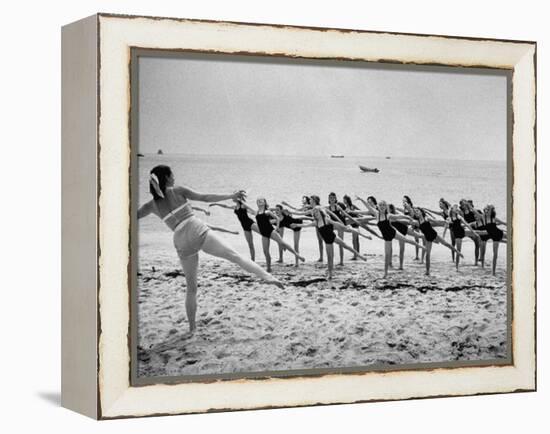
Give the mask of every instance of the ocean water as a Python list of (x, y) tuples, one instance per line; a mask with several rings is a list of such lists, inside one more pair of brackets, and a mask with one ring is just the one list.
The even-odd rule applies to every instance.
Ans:
[[(401, 207), (403, 194), (410, 196), (416, 205), (438, 210), (438, 199), (443, 197), (452, 204), (457, 203), (462, 198), (472, 199), (478, 209), (489, 203), (495, 204), (498, 218), (506, 220), (506, 194), (507, 188), (506, 161), (474, 161), (401, 158), (351, 157), (340, 158), (291, 156), (240, 156), (184, 155), (173, 154), (169, 155), (147, 155), (139, 159), (139, 205), (151, 199), (148, 189), (149, 170), (157, 164), (167, 164), (173, 169), (177, 184), (188, 186), (200, 192), (223, 193), (241, 189), (248, 190), (248, 203), (255, 208), (256, 197), (265, 197), (271, 207), (283, 200), (300, 207), (302, 195), (318, 194), (325, 205), (329, 192), (335, 192), (340, 200), (344, 194), (366, 198), (370, 195)], [(170, 230), (157, 218), (150, 216), (138, 221), (139, 265), (146, 266), (150, 257), (176, 258)], [(198, 217), (209, 223), (242, 232), (239, 222), (231, 210), (215, 207), (210, 218), (199, 212)], [(314, 228), (307, 228), (302, 231), (300, 250), (307, 260), (316, 260), (319, 255)], [(242, 235), (221, 234), (217, 233), (241, 253), (248, 256), (248, 248)], [(379, 240), (369, 241), (361, 238), (361, 252), (369, 254), (383, 254), (383, 242)], [(432, 262), (449, 261), (450, 253), (445, 247), (436, 245), (432, 251)], [(473, 261), (473, 243), (466, 239), (463, 245), (466, 264)], [(380, 168), (380, 173), (361, 173), (357, 164)], [(260, 237), (255, 235), (257, 260), (263, 262)], [(505, 251), (502, 246), (499, 258), (499, 266), (505, 263)], [(277, 260), (277, 246), (272, 242), (271, 252), (273, 260)], [(406, 261), (413, 255), (413, 246), (407, 246)], [(285, 233), (285, 239), (292, 244), (292, 237), (288, 229)], [(344, 239), (351, 244), (351, 234), (345, 234)], [(285, 260), (292, 262), (292, 256), (287, 252)], [(488, 248), (487, 259), (491, 258), (492, 250)], [(206, 208), (208, 204), (196, 204)], [(396, 244), (394, 254), (398, 251)]]

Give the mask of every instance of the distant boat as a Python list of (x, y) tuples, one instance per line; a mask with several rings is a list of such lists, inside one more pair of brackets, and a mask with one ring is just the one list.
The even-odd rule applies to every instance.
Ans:
[(389, 156), (384, 157), (387, 159), (391, 159), (391, 157)]
[(379, 169), (377, 168), (369, 168), (365, 166), (359, 165), (359, 167), (362, 172), (379, 173)]
[(344, 158), (344, 155), (332, 155), (329, 157), (334, 158)]
[(157, 152), (158, 155), (163, 155), (163, 153), (162, 149), (159, 149)]
[(144, 154), (140, 153), (138, 153), (137, 156), (140, 157), (144, 157)]

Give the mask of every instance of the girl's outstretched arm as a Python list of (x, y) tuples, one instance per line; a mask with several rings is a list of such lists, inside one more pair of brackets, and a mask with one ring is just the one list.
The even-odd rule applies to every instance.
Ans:
[(431, 213), (433, 215), (438, 215), (438, 216), (442, 217), (444, 216), (443, 212), (439, 211), (435, 211), (427, 208), (423, 208), (425, 212)]
[(209, 204), (209, 207), (219, 206), (220, 207), (228, 209), (235, 209), (235, 206), (227, 205), (228, 204), (219, 203), (215, 202), (217, 203), (213, 203)]
[(194, 190), (188, 187), (179, 186), (174, 188), (176, 192), (182, 195), (186, 198), (192, 200), (206, 202), (215, 202), (227, 200), (232, 199), (238, 199), (243, 200), (246, 198), (246, 194), (244, 190), (239, 190), (234, 192), (230, 194), (219, 194), (201, 193)]
[(191, 208), (194, 210), (203, 212), (206, 216), (210, 216), (211, 215), (210, 211), (204, 209), (200, 207), (192, 206)]
[(245, 203), (242, 203), (241, 206), (243, 207), (249, 212), (254, 215), (257, 215), (257, 211)]
[(296, 211), (300, 211), (300, 209), (293, 206), (287, 202), (286, 201), (282, 201), (281, 204)]

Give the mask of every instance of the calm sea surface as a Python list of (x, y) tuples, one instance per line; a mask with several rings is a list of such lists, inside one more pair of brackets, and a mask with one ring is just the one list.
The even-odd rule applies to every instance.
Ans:
[[(278, 156), (190, 156), (174, 155), (147, 155), (139, 160), (139, 204), (151, 199), (148, 189), (148, 174), (151, 168), (158, 164), (166, 164), (172, 167), (176, 180), (176, 184), (188, 186), (200, 192), (214, 193), (231, 192), (237, 189), (245, 189), (249, 192), (248, 203), (255, 208), (255, 199), (260, 196), (266, 197), (271, 207), (284, 200), (296, 206), (300, 206), (302, 195), (318, 194), (326, 205), (329, 192), (334, 191), (340, 200), (344, 194), (366, 197), (370, 195), (401, 207), (403, 194), (408, 194), (416, 205), (438, 210), (439, 197), (443, 197), (453, 204), (464, 198), (472, 199), (477, 208), (481, 208), (488, 203), (494, 204), (499, 218), (506, 221), (506, 163), (501, 161), (466, 161), (400, 158), (348, 157), (342, 158)], [(157, 218), (150, 216), (139, 221), (139, 250), (140, 264), (145, 265), (148, 257), (175, 256), (169, 229)], [(243, 232), (236, 217), (230, 210), (214, 207), (209, 218), (198, 212), (198, 217), (209, 223)], [(301, 250), (308, 260), (314, 260), (319, 256), (313, 228), (302, 230)], [(235, 249), (244, 254), (248, 252), (244, 237), (222, 234), (223, 238), (230, 242)], [(382, 253), (383, 242), (363, 240), (361, 250), (365, 253)], [(436, 246), (433, 252), (434, 260), (448, 259), (449, 253), (445, 248)], [(361, 173), (357, 164), (380, 168), (380, 173)], [(466, 241), (464, 249), (467, 263), (472, 261), (470, 241)], [(260, 239), (256, 237), (256, 247), (259, 261), (263, 261)], [(284, 239), (291, 242), (292, 238), (287, 232)], [(272, 246), (272, 255), (276, 254), (276, 248)], [(351, 236), (346, 234), (345, 239), (351, 241)], [(205, 207), (209, 204), (196, 204)], [(501, 258), (505, 256), (502, 248)]]

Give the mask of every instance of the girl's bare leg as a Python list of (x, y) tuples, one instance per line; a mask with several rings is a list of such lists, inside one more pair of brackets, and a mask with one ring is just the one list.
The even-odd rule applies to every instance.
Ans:
[[(340, 244), (339, 248), (339, 252), (340, 258), (339, 266), (343, 266), (344, 264), (344, 249)], [(344, 235), (344, 231), (342, 229), (338, 229), (337, 232), (339, 238), (343, 240)]]
[(430, 275), (431, 257), (432, 242), (426, 241), (425, 259), (426, 265), (426, 273), (424, 273), (428, 276)]
[[(358, 251), (359, 253), (360, 249), (359, 235), (353, 232), (352, 236), (352, 243), (354, 250)], [(357, 260), (357, 256), (355, 253), (352, 259), (353, 260)]]
[[(414, 245), (418, 249), (416, 250), (420, 249), (425, 250), (425, 247), (409, 239), (398, 232), (396, 232), (395, 237), (395, 239)], [(425, 238), (423, 237), (422, 238), (425, 242)], [(415, 239), (420, 239), (417, 237), (415, 237)]]
[(253, 236), (251, 231), (244, 231), (244, 236), (249, 248), (251, 260), (254, 261), (255, 261), (255, 250), (253, 240)]
[(269, 238), (262, 236), (262, 244), (264, 255), (266, 260), (266, 264), (267, 272), (271, 272), (272, 271), (271, 266), (270, 245), (270, 238)]
[(336, 243), (343, 248), (357, 255), (358, 258), (364, 261), (366, 261), (366, 257), (362, 256), (359, 252), (355, 250), (344, 242), (343, 240), (338, 237), (336, 237), (334, 241)]
[(456, 248), (446, 241), (439, 235), (438, 235), (434, 241), (435, 242), (441, 244), (446, 247), (450, 249), (460, 256), (463, 257), (463, 256)]
[(334, 253), (334, 251), (333, 244), (326, 244), (327, 259), (328, 273), (328, 279), (332, 281), (333, 273)]
[(462, 239), (456, 239), (456, 248), (459, 254), (455, 255), (456, 270), (458, 271), (459, 267), (459, 263), (461, 255), (462, 241)]
[(388, 275), (388, 270), (390, 266), (391, 262), (392, 250), (392, 241), (385, 241), (385, 251), (384, 272), (384, 277), (385, 279)]
[(399, 270), (403, 270), (404, 257), (405, 243), (403, 240), (398, 240), (399, 244)]
[(419, 237), (416, 235), (414, 235), (415, 244), (415, 256), (414, 260), (419, 260), (419, 246), (418, 241), (419, 243)]
[(493, 258), (492, 271), (492, 275), (495, 276), (496, 272), (496, 267), (498, 256), (498, 251), (500, 242), (498, 241), (493, 241)]
[(257, 276), (262, 279), (281, 288), (283, 287), (282, 283), (273, 276), (260, 267), (259, 265), (245, 258), (240, 255), (222, 240), (209, 231), (208, 233), (202, 247), (204, 252), (214, 256), (219, 257), (234, 263), (242, 268), (246, 271)]
[[(479, 249), (479, 261), (481, 262), (482, 268), (484, 268), (485, 262), (486, 243), (486, 241), (481, 241)], [(476, 260), (476, 264), (477, 266), (477, 262)]]
[(196, 328), (196, 314), (197, 308), (196, 297), (198, 285), (197, 282), (197, 278), (198, 262), (199, 258), (198, 254), (184, 257), (177, 252), (185, 275), (186, 283), (186, 295), (185, 304), (188, 322), (189, 322), (189, 333), (192, 334)]
[(300, 260), (301, 260), (302, 262), (306, 260), (301, 256), (300, 256), (298, 252), (293, 249), (288, 243), (284, 242), (280, 236), (277, 232), (273, 231), (271, 235), (271, 239), (275, 241), (286, 250), (288, 250), (292, 253)]
[(427, 247), (427, 241), (424, 236), (423, 241), (424, 249), (422, 251), (421, 256), (420, 263), (424, 263), (425, 256)]
[[(454, 235), (452, 231), (450, 233), (451, 244), (454, 248), (456, 244), (456, 240)], [(455, 258), (455, 251), (453, 250), (451, 250), (452, 261), (454, 262)]]
[[(279, 258), (277, 262), (279, 263), (283, 263), (283, 254), (284, 250), (282, 245), (280, 244), (278, 245), (279, 249)], [(283, 239), (284, 233), (284, 229), (285, 228), (282, 227), (278, 228), (278, 232), (281, 239)]]
[[(299, 253), (299, 245), (300, 241), (301, 231), (293, 231), (294, 243), (294, 250)], [(299, 265), (299, 260), (295, 255), (295, 266), (298, 267)]]
[(318, 241), (319, 251), (320, 255), (318, 260), (316, 261), (319, 262), (323, 262), (323, 240), (320, 234), (318, 227), (316, 227), (316, 233)]

